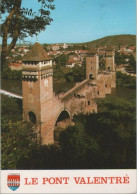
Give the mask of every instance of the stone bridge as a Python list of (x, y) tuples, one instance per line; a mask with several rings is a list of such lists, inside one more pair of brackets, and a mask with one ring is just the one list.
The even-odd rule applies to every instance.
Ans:
[(103, 98), (107, 94), (111, 94), (111, 88), (116, 87), (116, 76), (114, 58), (114, 54), (113, 50), (109, 49), (106, 52), (105, 61), (106, 59), (106, 70), (102, 71), (99, 70), (99, 57), (95, 49), (90, 50), (86, 59), (86, 78), (83, 82), (78, 83), (71, 89), (65, 93), (62, 93), (56, 96), (53, 90), (53, 77), (52, 60), (45, 51), (39, 43), (35, 43), (31, 50), (26, 54), (23, 60), (22, 84), (23, 88), (22, 90), (23, 98), (23, 116), (24, 120), (30, 121), (37, 125), (38, 135), (42, 138), (43, 144), (47, 144), (54, 143), (55, 137), (57, 130), (55, 129), (65, 129), (69, 125), (73, 125), (72, 121), (73, 115), (81, 113), (86, 114), (88, 113), (97, 112), (97, 105), (95, 101), (96, 98)]

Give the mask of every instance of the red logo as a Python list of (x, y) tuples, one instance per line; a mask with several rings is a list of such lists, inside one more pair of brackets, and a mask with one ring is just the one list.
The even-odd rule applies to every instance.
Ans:
[(20, 184), (20, 174), (9, 174), (7, 177), (7, 185), (10, 189), (14, 191), (19, 188)]

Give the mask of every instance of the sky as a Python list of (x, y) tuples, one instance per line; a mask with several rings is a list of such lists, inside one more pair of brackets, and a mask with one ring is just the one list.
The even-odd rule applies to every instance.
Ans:
[[(111, 35), (126, 34), (131, 34), (136, 35), (136, 0), (54, 0), (55, 10), (51, 10), (51, 17), (53, 20), (49, 26), (47, 26), (46, 30), (42, 32), (38, 35), (38, 43), (78, 43), (86, 42), (98, 39), (107, 36)], [(32, 9), (35, 10), (38, 8), (38, 0), (23, 0), (22, 7), (34, 8)], [(33, 42), (37, 41), (35, 36), (33, 38), (29, 37), (25, 40)]]

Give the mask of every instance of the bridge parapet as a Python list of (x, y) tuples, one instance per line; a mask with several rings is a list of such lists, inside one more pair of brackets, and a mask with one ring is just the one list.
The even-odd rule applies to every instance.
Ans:
[(0, 93), (4, 95), (8, 95), (7, 96), (16, 98), (20, 99), (24, 98), (22, 96), (17, 94), (13, 93), (0, 89)]
[(63, 101), (72, 96), (74, 93), (83, 88), (84, 85), (91, 81), (90, 79), (85, 79), (85, 80), (76, 85), (71, 89), (63, 95), (60, 97), (62, 101)]

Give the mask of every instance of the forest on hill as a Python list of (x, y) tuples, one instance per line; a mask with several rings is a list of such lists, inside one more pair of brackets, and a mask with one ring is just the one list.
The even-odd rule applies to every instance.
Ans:
[(135, 46), (136, 44), (136, 35), (112, 35), (114, 36), (110, 36), (104, 37), (99, 39), (84, 43), (78, 44), (81, 45), (83, 44), (88, 46), (89, 48), (91, 45), (102, 46), (106, 45), (111, 46), (109, 45), (113, 46), (111, 45), (116, 46), (128, 46), (130, 45)]

